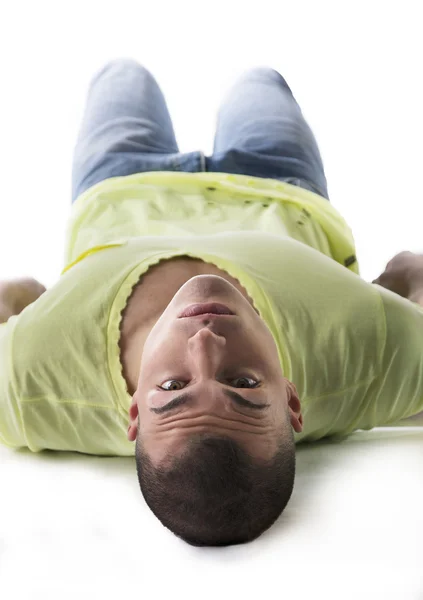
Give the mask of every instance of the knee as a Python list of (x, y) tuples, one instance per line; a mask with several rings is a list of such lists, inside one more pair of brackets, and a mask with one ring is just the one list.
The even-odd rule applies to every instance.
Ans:
[(110, 60), (103, 64), (99, 72), (101, 72), (112, 69), (115, 70), (124, 70), (126, 71), (130, 69), (139, 71), (140, 70), (148, 70), (143, 66), (136, 60), (130, 57), (119, 57)]
[(127, 57), (121, 56), (122, 57), (118, 57), (111, 59), (104, 63), (104, 66), (118, 65), (123, 64), (139, 64), (136, 60), (131, 57)]
[(254, 79), (266, 82), (271, 82), (278, 83), (283, 85), (291, 91), (290, 87), (284, 77), (275, 69), (271, 67), (265, 66), (258, 66), (250, 69), (244, 72), (241, 78), (250, 79)]
[(105, 74), (115, 74), (121, 72), (143, 72), (148, 74), (152, 76), (150, 72), (142, 65), (136, 60), (132, 58), (128, 57), (119, 57), (110, 60), (103, 64), (95, 73), (91, 80), (91, 86), (98, 79)]
[(241, 77), (250, 78), (271, 79), (273, 80), (282, 77), (279, 72), (271, 67), (267, 66), (258, 66), (245, 70)]

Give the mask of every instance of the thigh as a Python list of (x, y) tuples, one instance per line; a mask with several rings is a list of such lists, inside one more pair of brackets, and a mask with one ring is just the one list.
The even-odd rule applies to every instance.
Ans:
[(315, 137), (289, 87), (284, 78), (274, 69), (266, 67), (258, 67), (249, 70), (239, 79), (227, 95), (219, 111), (213, 153), (207, 162), (209, 170), (238, 173), (247, 175), (277, 179), (305, 187), (329, 199), (323, 163)]
[(168, 109), (162, 91), (154, 78), (146, 68), (131, 59), (117, 59), (109, 62), (95, 74), (89, 86), (85, 108), (73, 155), (72, 174), (72, 202), (89, 187), (107, 178), (128, 175), (139, 172), (163, 170), (181, 170), (185, 168), (194, 168), (198, 152), (180, 155)]
[(258, 177), (274, 179), (298, 186), (317, 194), (330, 201), (326, 182), (316, 175), (313, 169), (300, 168), (295, 164), (282, 161), (269, 155), (268, 156), (235, 149), (223, 153), (205, 157), (206, 165), (206, 171), (211, 172), (229, 173), (247, 175), (254, 177)]

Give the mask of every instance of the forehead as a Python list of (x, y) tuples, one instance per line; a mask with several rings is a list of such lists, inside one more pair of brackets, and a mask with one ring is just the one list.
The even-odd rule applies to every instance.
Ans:
[(177, 458), (181, 456), (189, 449), (191, 440), (200, 436), (202, 439), (210, 437), (227, 437), (237, 443), (254, 458), (258, 459), (267, 460), (272, 458), (277, 449), (280, 438), (280, 432), (275, 428), (271, 430), (265, 435), (253, 435), (240, 429), (236, 430), (233, 429), (229, 430), (215, 428), (204, 425), (202, 429), (194, 432), (186, 428), (180, 428), (173, 430), (171, 435), (149, 435), (148, 437), (140, 436), (143, 440), (142, 445), (144, 450), (148, 455), (150, 459), (155, 466), (162, 465), (164, 466), (169, 465)]

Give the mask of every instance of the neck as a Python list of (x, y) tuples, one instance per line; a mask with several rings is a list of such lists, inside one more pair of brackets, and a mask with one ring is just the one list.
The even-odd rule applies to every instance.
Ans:
[(121, 348), (121, 355), (122, 373), (127, 385), (128, 393), (133, 396), (138, 386), (139, 373), (140, 369), (141, 359), (145, 342), (152, 329), (162, 313), (160, 313), (157, 317), (153, 318), (147, 323), (128, 333), (126, 335), (122, 334), (120, 346)]

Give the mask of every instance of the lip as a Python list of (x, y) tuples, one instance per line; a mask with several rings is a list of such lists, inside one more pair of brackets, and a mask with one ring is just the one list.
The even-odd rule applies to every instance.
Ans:
[(200, 303), (192, 304), (186, 307), (180, 314), (177, 318), (188, 318), (202, 316), (212, 317), (233, 316), (234, 314), (227, 306), (220, 303)]

